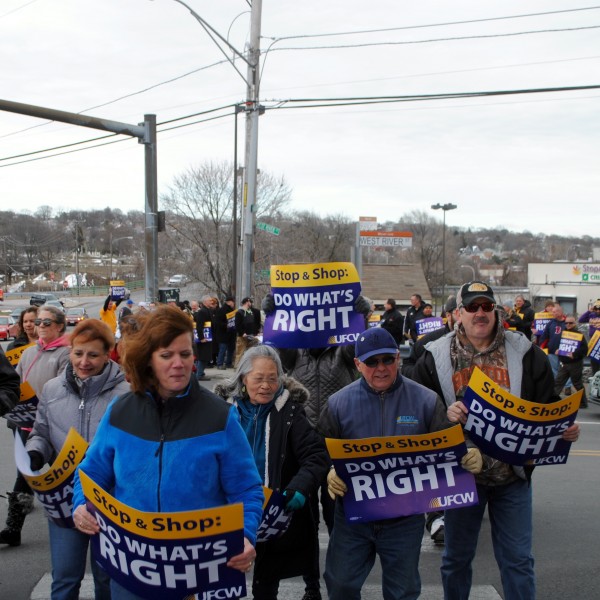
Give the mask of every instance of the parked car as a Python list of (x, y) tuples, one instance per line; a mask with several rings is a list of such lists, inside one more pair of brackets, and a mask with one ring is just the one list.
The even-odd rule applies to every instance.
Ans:
[(73, 307), (66, 310), (66, 322), (67, 326), (76, 325), (81, 321), (90, 318), (85, 308), (81, 307)]
[(33, 293), (30, 298), (30, 305), (40, 306), (50, 301), (59, 303), (62, 308), (62, 303), (56, 295), (49, 293)]
[(23, 309), (19, 308), (14, 310), (9, 316), (9, 333), (10, 337), (14, 339), (14, 338), (18, 337), (20, 333), (20, 329), (18, 324), (21, 313)]
[(186, 285), (188, 281), (188, 277), (186, 275), (182, 274), (175, 274), (170, 277), (168, 281), (168, 285), (177, 286), (184, 286)]
[(65, 310), (63, 304), (58, 300), (48, 300), (41, 306), (53, 306), (61, 310), (64, 314)]
[(0, 340), (7, 340), (11, 337), (9, 332), (10, 324), (9, 316), (0, 315)]

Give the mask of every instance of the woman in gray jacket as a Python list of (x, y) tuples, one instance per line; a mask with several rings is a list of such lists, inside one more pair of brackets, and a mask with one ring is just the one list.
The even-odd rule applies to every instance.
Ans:
[[(118, 365), (109, 359), (109, 353), (114, 345), (114, 336), (106, 324), (96, 318), (80, 321), (71, 334), (70, 362), (63, 373), (50, 381), (44, 386), (40, 399), (35, 424), (26, 444), (33, 470), (38, 470), (47, 462), (51, 463), (63, 446), (70, 428), (74, 427), (86, 441), (91, 442), (104, 412), (112, 399), (129, 391), (129, 385)], [(52, 587), (51, 596), (53, 600), (78, 599), (81, 580), (84, 576), (89, 537), (73, 528), (64, 528), (49, 520), (50, 545), (52, 565)], [(110, 587), (108, 575), (91, 560), (96, 600), (110, 600)]]

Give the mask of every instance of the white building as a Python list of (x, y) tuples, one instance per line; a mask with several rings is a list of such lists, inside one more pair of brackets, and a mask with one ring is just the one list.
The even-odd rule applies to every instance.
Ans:
[(528, 268), (528, 286), (532, 303), (535, 309), (542, 309), (544, 301), (551, 299), (561, 303), (566, 313), (572, 313), (583, 314), (596, 299), (600, 299), (600, 263), (579, 262), (575, 263), (563, 262), (556, 262), (552, 263), (529, 263)]

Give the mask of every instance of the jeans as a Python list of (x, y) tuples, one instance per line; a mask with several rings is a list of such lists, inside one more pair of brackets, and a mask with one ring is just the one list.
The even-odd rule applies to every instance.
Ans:
[(480, 530), (486, 506), (488, 507), (494, 553), (500, 572), (505, 597), (509, 600), (535, 600), (535, 585), (534, 562), (531, 550), (532, 544), (532, 501), (531, 486), (525, 481), (520, 479), (510, 484), (498, 486), (477, 486), (479, 505), (445, 511), (445, 549), (443, 554), (441, 571), (445, 600), (465, 600), (469, 598), (472, 580), (472, 561), (475, 555)]
[(112, 600), (144, 600), (144, 598), (140, 596), (136, 595), (120, 585), (114, 580), (111, 580), (110, 585), (111, 594)]
[(235, 348), (236, 343), (235, 339), (230, 342), (219, 342), (219, 350), (217, 358), (217, 366), (223, 366), (224, 364), (229, 367), (232, 367), (234, 362)]
[(205, 376), (205, 365), (206, 365), (208, 361), (204, 361), (198, 360), (195, 362), (196, 368), (196, 377), (199, 379)]
[[(64, 528), (57, 525), (49, 520), (49, 534), (52, 568), (51, 600), (77, 600), (79, 596), (80, 585), (85, 573), (86, 561), (90, 537), (74, 529)], [(111, 600), (110, 587), (110, 579), (106, 572), (91, 557), (90, 561), (94, 582), (96, 600)]]
[(382, 596), (384, 600), (413, 600), (419, 597), (421, 589), (421, 582), (418, 570), (419, 559), (424, 528), (424, 516), (419, 515), (370, 523), (347, 523), (341, 501), (337, 500), (335, 512), (335, 522), (331, 535), (327, 552), (324, 578), (326, 583), (329, 600), (360, 600), (362, 587), (375, 562), (376, 554), (380, 558), (382, 569)]

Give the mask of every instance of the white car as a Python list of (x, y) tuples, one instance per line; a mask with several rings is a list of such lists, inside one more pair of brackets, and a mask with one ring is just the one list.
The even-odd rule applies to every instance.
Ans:
[(188, 280), (187, 276), (183, 274), (176, 274), (172, 276), (171, 276), (168, 281), (168, 285), (179, 286), (184, 286), (187, 284)]

